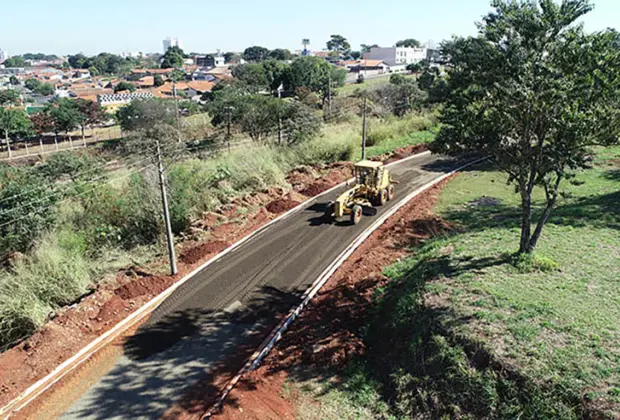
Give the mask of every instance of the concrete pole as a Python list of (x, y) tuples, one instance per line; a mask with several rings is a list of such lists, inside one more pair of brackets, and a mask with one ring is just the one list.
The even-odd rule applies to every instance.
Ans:
[(367, 96), (365, 92), (364, 96), (363, 105), (363, 117), (362, 138), (362, 160), (366, 160), (366, 147), (367, 125)]
[(174, 240), (171, 225), (167, 196), (165, 182), (165, 171), (162, 160), (160, 144), (158, 140), (156, 141), (157, 151), (158, 167), (160, 187), (161, 191), (163, 211), (165, 222), (169, 259), (170, 269), (171, 275), (175, 275), (177, 273), (176, 254), (175, 256)]

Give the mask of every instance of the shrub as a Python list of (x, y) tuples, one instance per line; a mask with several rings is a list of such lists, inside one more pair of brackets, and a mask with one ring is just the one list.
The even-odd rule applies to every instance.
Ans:
[(32, 170), (28, 168), (14, 168), (6, 166), (0, 168), (0, 257), (12, 252), (26, 252), (43, 232), (54, 224), (55, 220), (56, 205), (59, 197), (54, 188), (45, 178), (39, 176)]
[(85, 292), (91, 281), (91, 272), (88, 261), (84, 258), (85, 240), (79, 234), (69, 230), (64, 230), (56, 234), (48, 234), (38, 244), (31, 255), (16, 261), (12, 272), (0, 273), (0, 347), (4, 347), (30, 334), (45, 322), (54, 310), (73, 301)]

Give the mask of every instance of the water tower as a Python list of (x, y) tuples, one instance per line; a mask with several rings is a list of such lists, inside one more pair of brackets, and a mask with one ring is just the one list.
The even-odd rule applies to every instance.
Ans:
[(310, 51), (307, 48), (310, 43), (310, 40), (308, 39), (302, 39), (303, 48), (302, 52), (302, 56), (308, 56), (310, 55)]

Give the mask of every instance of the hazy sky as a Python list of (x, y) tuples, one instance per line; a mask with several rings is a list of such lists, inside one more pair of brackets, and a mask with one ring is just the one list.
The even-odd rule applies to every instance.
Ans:
[[(282, 47), (293, 50), (301, 48), (301, 38), (310, 38), (313, 51), (323, 49), (330, 34), (343, 34), (356, 50), (361, 43), (390, 46), (400, 39), (412, 37), (424, 42), (431, 40), (438, 42), (453, 35), (470, 35), (476, 32), (474, 23), (490, 10), (489, 0), (318, 0), (302, 2), (290, 0), (108, 0), (101, 2), (34, 0), (0, 0), (0, 48), (8, 51), (13, 55), (29, 52), (38, 52), (62, 54), (112, 52), (161, 52), (163, 39), (167, 36), (179, 37), (186, 52), (239, 51), (250, 45), (260, 45), (270, 48)], [(588, 31), (600, 30), (610, 27), (620, 28), (620, 0), (595, 0), (595, 10), (583, 19)]]

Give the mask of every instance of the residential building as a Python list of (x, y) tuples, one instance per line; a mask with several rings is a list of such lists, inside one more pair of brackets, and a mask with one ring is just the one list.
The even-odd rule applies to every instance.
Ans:
[(397, 47), (389, 47), (385, 48), (381, 47), (374, 47), (369, 52), (364, 55), (364, 59), (375, 60), (382, 60), (388, 63), (401, 63), (408, 64), (417, 63), (428, 58), (428, 48)]
[(163, 41), (163, 52), (166, 53), (169, 48), (173, 47), (177, 47), (182, 48), (182, 46), (181, 42), (178, 38), (168, 37)]
[(207, 55), (203, 56), (195, 56), (195, 64), (200, 67), (207, 68), (222, 67), (226, 66), (225, 62), (225, 58), (221, 55)]
[[(215, 84), (213, 81), (189, 81), (187, 82), (180, 82), (176, 83), (176, 88), (177, 94), (193, 100), (198, 101), (203, 93), (211, 91)], [(174, 87), (173, 83), (168, 82), (155, 90), (155, 96), (163, 98), (170, 98), (174, 97)]]

